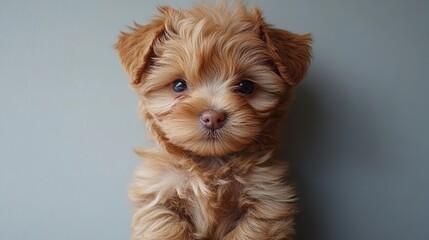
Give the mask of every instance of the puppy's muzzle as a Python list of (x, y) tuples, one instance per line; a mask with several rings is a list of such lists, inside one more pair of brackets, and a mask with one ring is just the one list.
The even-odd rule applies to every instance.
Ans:
[(205, 128), (212, 130), (218, 129), (224, 126), (226, 118), (226, 116), (224, 112), (217, 111), (212, 109), (208, 109), (210, 110), (206, 110), (201, 114), (200, 119), (201, 122)]

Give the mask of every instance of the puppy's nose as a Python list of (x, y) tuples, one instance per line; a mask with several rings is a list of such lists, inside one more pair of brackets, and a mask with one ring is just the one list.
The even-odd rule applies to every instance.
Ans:
[(212, 129), (212, 130), (221, 128), (225, 124), (225, 120), (226, 116), (225, 113), (217, 111), (210, 109), (211, 110), (206, 110), (201, 114), (200, 119), (201, 123), (208, 129)]

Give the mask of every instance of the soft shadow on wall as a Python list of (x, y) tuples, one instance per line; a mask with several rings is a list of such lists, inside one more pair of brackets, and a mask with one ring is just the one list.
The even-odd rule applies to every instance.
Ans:
[[(363, 106), (355, 96), (350, 93), (354, 90), (345, 86), (343, 81), (333, 73), (319, 65), (314, 67), (303, 82), (294, 90), (295, 97), (290, 104), (284, 121), (280, 143), (279, 156), (290, 163), (290, 176), (297, 189), (298, 196), (299, 213), (297, 217), (297, 240), (333, 239), (333, 235), (338, 234), (336, 227), (331, 224), (338, 216), (347, 215), (346, 211), (354, 211), (347, 205), (336, 199), (346, 192), (343, 188), (349, 188), (345, 179), (343, 184), (338, 182), (344, 164), (352, 166), (357, 165), (364, 165), (368, 168), (374, 168), (376, 164), (373, 159), (378, 152), (377, 148), (380, 144), (377, 121), (372, 113), (371, 106)], [(353, 202), (354, 207), (358, 207), (359, 202)], [(371, 209), (361, 209), (366, 212)], [(357, 116), (363, 116), (357, 120)]]
[[(289, 106), (286, 118), (284, 122), (281, 144), (280, 154), (283, 159), (288, 160), (291, 164), (290, 174), (291, 178), (297, 189), (299, 201), (299, 213), (296, 220), (297, 228), (296, 240), (314, 240), (321, 236), (323, 230), (315, 212), (313, 211), (315, 207), (314, 202), (309, 199), (312, 195), (303, 177), (299, 172), (303, 169), (299, 162), (306, 161), (315, 161), (308, 157), (307, 154), (312, 149), (312, 145), (319, 141), (320, 138), (319, 133), (320, 123), (322, 116), (322, 106), (319, 106), (317, 89), (308, 84), (302, 83), (293, 92), (294, 97)], [(313, 76), (306, 77), (305, 82), (319, 81)]]

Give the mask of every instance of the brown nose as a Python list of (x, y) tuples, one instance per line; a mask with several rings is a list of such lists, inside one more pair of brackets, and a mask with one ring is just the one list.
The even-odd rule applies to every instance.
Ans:
[(211, 109), (209, 110), (205, 110), (201, 115), (200, 120), (203, 125), (208, 129), (212, 129), (212, 130), (221, 128), (224, 125), (226, 116), (225, 117), (225, 113), (217, 111)]

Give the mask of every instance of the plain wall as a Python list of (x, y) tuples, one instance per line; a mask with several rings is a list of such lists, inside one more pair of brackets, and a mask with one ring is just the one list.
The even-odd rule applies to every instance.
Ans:
[[(282, 151), (292, 164), (292, 174), (300, 191), (301, 211), (298, 220), (298, 238), (302, 240), (400, 240), (405, 239), (420, 240), (429, 239), (429, 145), (428, 78), (429, 1), (419, 0), (402, 1), (398, 0), (360, 1), (343, 0), (268, 1), (248, 1), (264, 8), (266, 20), (279, 27), (300, 33), (312, 32), (314, 39), (314, 59), (309, 73), (296, 92), (296, 99), (291, 105)], [(127, 85), (128, 80), (120, 65), (113, 47), (119, 32), (135, 21), (145, 23), (155, 14), (157, 3), (169, 3), (174, 6), (189, 7), (191, 1), (83, 1), (8, 1), (0, 0), (0, 240), (51, 240), (129, 239), (130, 207), (126, 194), (133, 170), (140, 162), (131, 149), (149, 145), (145, 138), (147, 131), (136, 114), (137, 98)]]

